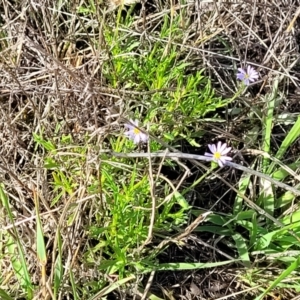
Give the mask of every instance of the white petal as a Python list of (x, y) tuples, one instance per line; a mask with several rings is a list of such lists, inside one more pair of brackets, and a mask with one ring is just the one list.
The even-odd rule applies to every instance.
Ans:
[(140, 142), (140, 135), (138, 134), (136, 134), (134, 138), (134, 142), (135, 144), (139, 144)]
[(213, 157), (213, 154), (211, 153), (206, 152), (205, 151), (204, 156)]
[(259, 75), (255, 70), (251, 75), (250, 78), (253, 79), (258, 79)]
[(237, 75), (237, 79), (242, 80), (244, 80), (245, 76), (245, 74), (239, 73)]
[(222, 156), (228, 154), (231, 150), (233, 148), (230, 147), (228, 147), (222, 151), (221, 154)]
[(148, 136), (146, 134), (142, 133), (140, 133), (140, 138), (142, 142), (146, 143), (148, 140)]
[(226, 149), (227, 145), (225, 142), (224, 144), (222, 144), (219, 150), (220, 154), (221, 153)]
[(232, 161), (232, 157), (227, 156), (223, 156), (221, 157), (228, 161)]
[(212, 144), (211, 147), (211, 152), (214, 153), (217, 151), (216, 145), (214, 144)]
[(221, 159), (220, 160), (219, 158), (218, 163), (221, 168), (223, 167), (223, 163)]
[(220, 161), (222, 161), (222, 164), (225, 165), (226, 165), (227, 161), (231, 161), (233, 159), (230, 157), (224, 156), (220, 158)]
[(243, 68), (238, 68), (238, 71), (245, 75), (246, 72), (245, 71)]
[(126, 137), (132, 138), (134, 135), (133, 131), (129, 130), (129, 131), (124, 132), (124, 135), (128, 136)]

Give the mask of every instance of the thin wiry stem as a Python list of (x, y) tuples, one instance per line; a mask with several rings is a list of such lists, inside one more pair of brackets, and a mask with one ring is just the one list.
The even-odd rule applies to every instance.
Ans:
[[(167, 153), (163, 152), (145, 153), (126, 153), (110, 152), (111, 155), (118, 157), (132, 157), (136, 158), (141, 157), (163, 157), (176, 158), (192, 160), (207, 161), (212, 161), (212, 158), (201, 155), (192, 154), (175, 152), (171, 152)], [(299, 190), (284, 183), (278, 181), (274, 179), (269, 176), (262, 173), (232, 162), (226, 162), (226, 166), (232, 167), (239, 170), (246, 172), (264, 179), (272, 183), (277, 186), (287, 190), (291, 192), (296, 195), (300, 195), (300, 190)]]

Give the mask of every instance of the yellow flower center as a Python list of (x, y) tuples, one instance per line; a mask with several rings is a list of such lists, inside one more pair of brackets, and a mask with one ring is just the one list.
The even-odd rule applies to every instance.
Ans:
[(134, 128), (133, 131), (135, 135), (136, 135), (140, 134), (140, 130), (138, 128)]
[(215, 152), (213, 155), (213, 157), (217, 160), (219, 160), (221, 157), (221, 153), (219, 152)]

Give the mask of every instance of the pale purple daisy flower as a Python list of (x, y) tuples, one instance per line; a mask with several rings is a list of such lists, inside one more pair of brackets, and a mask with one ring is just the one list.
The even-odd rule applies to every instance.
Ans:
[(242, 68), (238, 68), (239, 73), (237, 73), (237, 79), (238, 79), (244, 82), (244, 84), (248, 86), (251, 82), (255, 82), (258, 79), (259, 75), (257, 71), (252, 67), (248, 65), (246, 71)]
[[(132, 121), (134, 120), (130, 120), (130, 121), (132, 124), (125, 124), (125, 128), (129, 129), (124, 134), (136, 144), (138, 144), (141, 142), (146, 143), (148, 140), (148, 135), (144, 133), (135, 126), (138, 126), (138, 120)], [(133, 123), (135, 125), (132, 125)]]
[(212, 160), (219, 164), (220, 167), (222, 167), (227, 164), (225, 163), (232, 160), (232, 158), (230, 157), (225, 155), (227, 154), (231, 151), (231, 147), (227, 147), (227, 145), (226, 143), (222, 144), (220, 141), (216, 144), (218, 145), (213, 144), (209, 144), (208, 146), (211, 153), (209, 153), (205, 152), (204, 156), (211, 157), (212, 159)]

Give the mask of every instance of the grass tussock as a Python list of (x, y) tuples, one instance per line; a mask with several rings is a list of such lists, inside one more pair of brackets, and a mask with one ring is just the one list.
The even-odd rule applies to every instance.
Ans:
[[(245, 1), (130, 1), (126, 2), (84, 0), (75, 4), (71, 1), (1, 1), (0, 42), (0, 141), (0, 194), (1, 252), (0, 299), (298, 299), (300, 274), (299, 145), (300, 122), (299, 116), (299, 49), (300, 33), (299, 0)], [(190, 158), (186, 154), (204, 155), (209, 145), (219, 141), (230, 146), (233, 164), (219, 168), (217, 164)], [(250, 65), (259, 73), (259, 78), (247, 85), (237, 79), (238, 70)], [(136, 144), (125, 134), (128, 127), (134, 134), (146, 134), (148, 142)], [(174, 151), (181, 159), (174, 159)]]

